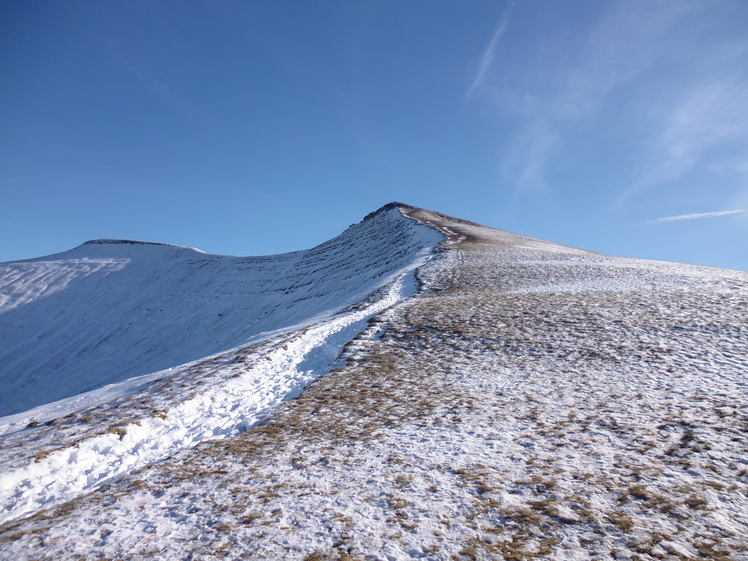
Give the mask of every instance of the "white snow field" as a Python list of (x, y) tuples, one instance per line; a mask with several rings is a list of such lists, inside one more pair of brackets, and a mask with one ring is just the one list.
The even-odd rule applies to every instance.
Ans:
[[(2, 482), (8, 522), (0, 526), (0, 557), (11, 559), (129, 559), (468, 560), (473, 559), (748, 560), (748, 273), (604, 256), (495, 230), (401, 204), (398, 210), (436, 233), (373, 294), (340, 312), (162, 373), (133, 392), (1, 437), (4, 472)], [(109, 468), (118, 456), (153, 462), (115, 472)], [(160, 461), (147, 460), (155, 442), (169, 450)], [(401, 221), (390, 205), (383, 212)], [(107, 475), (97, 480), (100, 461)]]
[(38, 259), (0, 264), (0, 416), (5, 416), (138, 376), (173, 367), (247, 343), (258, 335), (324, 317), (362, 299), (381, 286), (393, 272), (411, 263), (420, 254), (440, 241), (442, 237), (391, 208), (351, 227), (334, 239), (309, 250), (264, 257), (233, 257), (207, 254), (194, 249), (163, 244), (117, 240), (97, 240), (86, 243), (70, 251)]
[[(44, 370), (46, 360), (30, 358), (36, 377), (21, 386), (10, 371), (2, 379), (3, 386), (16, 386), (17, 401), (26, 402), (50, 395), (75, 393), (83, 382), (97, 385), (121, 378), (129, 369), (99, 366), (105, 359), (95, 331), (87, 331), (87, 338), (69, 343), (69, 337), (87, 329), (85, 318), (103, 317), (114, 323), (113, 308), (121, 312), (121, 321), (143, 326), (145, 333), (111, 339), (112, 361), (127, 355), (147, 365), (137, 353), (189, 356), (222, 343), (213, 339), (223, 334), (245, 333), (245, 341), (261, 327), (285, 327), (261, 334), (262, 345), (240, 346), (208, 359), (219, 367), (205, 368), (202, 360), (153, 374), (136, 377), (0, 419), (0, 435), (6, 434), (1, 452), (0, 522), (68, 500), (114, 477), (209, 438), (231, 436), (247, 430), (329, 368), (347, 342), (365, 327), (367, 319), (416, 291), (413, 270), (424, 262), (444, 236), (405, 217), (394, 207), (375, 213), (337, 238), (309, 251), (274, 257), (246, 259), (201, 255), (187, 248), (128, 242), (90, 242), (71, 252), (32, 262), (32, 274), (26, 263), (6, 265), (6, 308), (21, 311), (32, 302), (43, 301), (44, 307), (30, 312), (40, 332), (43, 314), (63, 316), (72, 327), (61, 333), (47, 331), (46, 339), (68, 342), (68, 352), (81, 356), (80, 372), (69, 362), (66, 368)], [(194, 373), (203, 365), (199, 383), (205, 384), (207, 376), (215, 383), (193, 396), (181, 379), (182, 391), (170, 397), (162, 384)], [(113, 282), (102, 279), (71, 294), (62, 294), (78, 276), (85, 278), (95, 273), (121, 273), (127, 265), (135, 270)], [(142, 405), (142, 393), (157, 393), (158, 407), (150, 402), (145, 420), (142, 411), (124, 418), (124, 411), (135, 399)], [(229, 296), (243, 305), (244, 317), (256, 325), (237, 325), (239, 314), (226, 308), (229, 283), (234, 289)], [(119, 416), (112, 426), (96, 427), (104, 419), (102, 403)], [(187, 322), (179, 341), (163, 341), (164, 332), (175, 333), (178, 320)], [(153, 274), (169, 292), (167, 299), (153, 287), (141, 292), (143, 285), (153, 284)], [(22, 429), (43, 424), (49, 429), (37, 429), (32, 448)], [(156, 321), (144, 321), (140, 310), (160, 306)], [(283, 274), (273, 286), (269, 271), (281, 261)], [(136, 289), (135, 302), (115, 303), (113, 292), (125, 299)], [(22, 341), (9, 356), (15, 357), (27, 351)], [(129, 258), (93, 258), (97, 255), (128, 254)], [(206, 326), (207, 333), (197, 333), (190, 322)], [(2, 314), (8, 334), (13, 332), (13, 323)], [(185, 302), (200, 298), (201, 304), (187, 309)], [(61, 295), (54, 303), (43, 299), (56, 292)], [(217, 314), (233, 318), (233, 323), (214, 319)], [(251, 352), (263, 359), (247, 365)], [(207, 267), (217, 258), (223, 262), (223, 267)], [(189, 278), (186, 294), (176, 294)], [(167, 358), (153, 356), (152, 363), (159, 364)], [(152, 301), (143, 300), (143, 292), (153, 294)], [(102, 294), (108, 300), (102, 305), (95, 302)], [(84, 418), (84, 429), (74, 426)], [(217, 384), (216, 369), (224, 380)], [(260, 294), (254, 302), (247, 294)], [(242, 361), (232, 359), (243, 351)], [(308, 262), (310, 252), (318, 257)]]

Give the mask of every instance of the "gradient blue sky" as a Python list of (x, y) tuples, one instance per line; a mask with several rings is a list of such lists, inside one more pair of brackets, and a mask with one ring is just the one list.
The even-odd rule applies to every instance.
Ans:
[(744, 0), (539, 0), (447, 2), (427, 1), (100, 1), (0, 1), (0, 262), (63, 251), (92, 238), (130, 238), (194, 246), (209, 252), (242, 255), (268, 254), (308, 248), (330, 238), (378, 207), (395, 199), (502, 229), (605, 253), (748, 270), (748, 3)]

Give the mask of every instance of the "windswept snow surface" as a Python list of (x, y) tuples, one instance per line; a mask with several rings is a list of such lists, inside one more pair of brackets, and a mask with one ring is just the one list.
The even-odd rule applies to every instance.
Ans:
[(115, 240), (99, 240), (86, 243), (70, 251), (38, 259), (0, 264), (0, 415), (10, 415), (142, 375), (146, 375), (224, 351), (301, 322), (313, 323), (363, 299), (383, 284), (393, 272), (407, 266), (421, 253), (430, 251), (443, 237), (434, 230), (403, 216), (398, 207), (388, 207), (349, 228), (339, 236), (310, 250), (265, 257), (236, 257), (213, 255), (189, 248), (164, 244)]
[(117, 476), (170, 455), (203, 440), (233, 436), (251, 428), (264, 418), (280, 403), (298, 394), (304, 386), (326, 372), (333, 363), (345, 344), (363, 329), (368, 319), (413, 293), (415, 286), (412, 269), (423, 262), (423, 256), (413, 262), (408, 271), (401, 271), (393, 282), (366, 304), (308, 327), (291, 332), (282, 345), (255, 357), (255, 365), (248, 370), (240, 367), (232, 369), (235, 373), (228, 381), (216, 387), (211, 387), (179, 405), (161, 417), (150, 417), (133, 423), (123, 422), (116, 426), (122, 432), (111, 432), (81, 441), (12, 471), (3, 470), (0, 485), (0, 523), (71, 499)]
[[(0, 327), (3, 339), (3, 403), (6, 408), (42, 401), (58, 394), (74, 396), (0, 419), (0, 434), (6, 433), (1, 451), (0, 522), (69, 500), (110, 479), (205, 440), (238, 434), (265, 418), (277, 404), (297, 394), (309, 382), (327, 371), (345, 344), (361, 330), (369, 318), (415, 292), (414, 270), (428, 260), (443, 235), (404, 216), (396, 206), (374, 213), (333, 240), (311, 250), (263, 258), (238, 258), (208, 255), (193, 249), (161, 244), (105, 240), (88, 243), (65, 254), (2, 266), (4, 296)], [(270, 342), (236, 347), (223, 355), (244, 355), (240, 364), (213, 369), (210, 387), (172, 407), (151, 408), (157, 415), (119, 420), (106, 431), (75, 430), (76, 421), (97, 418), (96, 404), (111, 402), (123, 412), (160, 378), (177, 379), (195, 370), (195, 363), (127, 380), (75, 396), (80, 389), (113, 381), (165, 362), (181, 361), (251, 339)], [(31, 422), (36, 427), (45, 421), (54, 428), (35, 436), (19, 433)], [(72, 421), (60, 426), (55, 418), (64, 414)], [(46, 354), (50, 348), (60, 348), (52, 362)], [(85, 416), (71, 413), (86, 407)], [(223, 363), (220, 353), (211, 362)]]
[[(422, 290), (372, 317), (366, 328), (347, 345), (333, 369), (276, 409), (264, 422), (235, 436), (206, 440), (53, 508), (0, 526), (0, 555), (15, 559), (147, 559), (436, 560), (533, 559), (634, 561), (714, 559), (748, 561), (748, 273), (605, 256), (504, 233), (413, 207), (403, 211), (449, 235), (445, 249), (415, 271)], [(251, 356), (291, 350), (294, 334)], [(36, 428), (7, 438), (27, 436), (27, 444), (33, 446)]]

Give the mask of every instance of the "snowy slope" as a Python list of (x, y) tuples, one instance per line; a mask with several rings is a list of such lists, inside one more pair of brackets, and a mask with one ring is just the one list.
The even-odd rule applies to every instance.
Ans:
[(233, 257), (206, 254), (194, 249), (163, 244), (114, 240), (90, 241), (68, 252), (32, 260), (0, 264), (0, 417), (138, 376), (169, 368), (229, 349), (269, 332), (327, 316), (364, 298), (426, 248), (433, 247), (442, 236), (402, 215), (397, 207), (389, 207), (344, 231), (340, 236), (309, 250), (264, 257)]
[[(116, 558), (457, 560), (549, 558), (563, 560), (748, 559), (748, 273), (606, 256), (494, 230), (425, 210), (404, 206), (401, 211), (448, 236), (440, 252), (414, 261), (419, 290), (406, 289), (410, 273), (395, 278), (377, 294), (335, 316), (195, 364), (168, 376), (183, 393), (202, 387), (191, 399), (161, 415), (132, 422), (130, 402), (80, 413), (3, 437), (6, 471), (0, 475), (0, 499), (7, 523), (0, 525), (0, 555), (15, 559), (85, 559)], [(99, 478), (95, 465), (113, 465), (118, 454), (127, 461), (180, 437), (179, 422), (188, 438), (199, 435), (203, 418), (208, 438), (122, 477), (86, 488), (85, 477)], [(268, 380), (278, 385), (327, 372), (255, 426), (249, 389)], [(347, 345), (330, 371), (330, 362), (341, 346), (348, 320), (355, 331), (370, 314), (368, 325)], [(92, 424), (124, 430), (79, 439), (77, 431)], [(160, 399), (172, 386), (147, 386), (137, 400)], [(27, 450), (41, 450), (38, 461), (20, 462)], [(245, 421), (252, 430), (221, 433)], [(24, 519), (12, 519), (46, 506), (52, 507)], [(205, 384), (189, 386), (193, 375)], [(196, 420), (189, 416), (205, 404)]]
[[(412, 270), (425, 261), (424, 256), (396, 273), (393, 281), (362, 302), (315, 324), (290, 330), (258, 344), (234, 348), (225, 353), (160, 373), (155, 384), (143, 383), (137, 393), (112, 391), (124, 384), (113, 385), (105, 394), (109, 400), (91, 400), (87, 394), (62, 402), (75, 404), (63, 419), (55, 418), (61, 407), (59, 402), (31, 410), (32, 418), (51, 421), (41, 424), (22, 414), (10, 417), (0, 456), (0, 523), (14, 518), (68, 501), (116, 477), (206, 440), (234, 437), (254, 427), (263, 420), (281, 403), (298, 395), (307, 384), (327, 373), (346, 344), (366, 326), (367, 320), (414, 293), (417, 285)], [(169, 396), (169, 386), (179, 388)], [(152, 407), (141, 407), (148, 400)], [(90, 392), (99, 399), (99, 392)]]

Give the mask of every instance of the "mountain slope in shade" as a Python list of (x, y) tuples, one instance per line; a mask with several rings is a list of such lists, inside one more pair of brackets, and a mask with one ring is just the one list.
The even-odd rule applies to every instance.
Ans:
[(349, 228), (338, 237), (309, 250), (265, 257), (233, 257), (207, 254), (194, 249), (163, 244), (117, 240), (97, 240), (86, 243), (70, 251), (38, 259), (0, 264), (0, 416), (11, 414), (117, 382), (182, 364), (243, 344), (257, 336), (325, 316), (363, 299), (426, 248), (432, 247), (442, 238), (438, 233), (403, 216), (398, 207), (390, 205)]
[[(503, 232), (422, 209), (400, 206), (400, 211), (446, 237), (430, 258), (417, 264), (418, 291), (407, 297), (396, 281), (350, 310), (254, 346), (245, 346), (187, 369), (173, 380), (185, 393), (204, 388), (189, 401), (137, 417), (131, 402), (87, 410), (3, 437), (3, 464), (14, 466), (0, 474), (0, 497), (8, 522), (0, 526), (0, 553), (11, 559), (152, 558), (451, 560), (548, 558), (561, 560), (748, 559), (748, 273), (607, 256)], [(251, 399), (262, 379), (324, 366), (333, 368), (247, 431), (218, 434), (97, 487), (80, 486), (76, 498), (61, 504), (52, 495), (87, 478), (93, 457), (112, 464), (128, 462), (151, 443), (166, 445), (178, 435), (173, 422), (185, 421), (185, 432), (197, 434), (201, 423), (190, 424), (190, 413), (206, 403), (210, 427), (238, 420), (224, 412)], [(336, 358), (298, 349), (359, 309), (376, 313)], [(168, 388), (154, 384), (136, 400), (159, 399)], [(80, 438), (92, 425), (111, 429)], [(50, 507), (21, 520), (17, 516)]]

